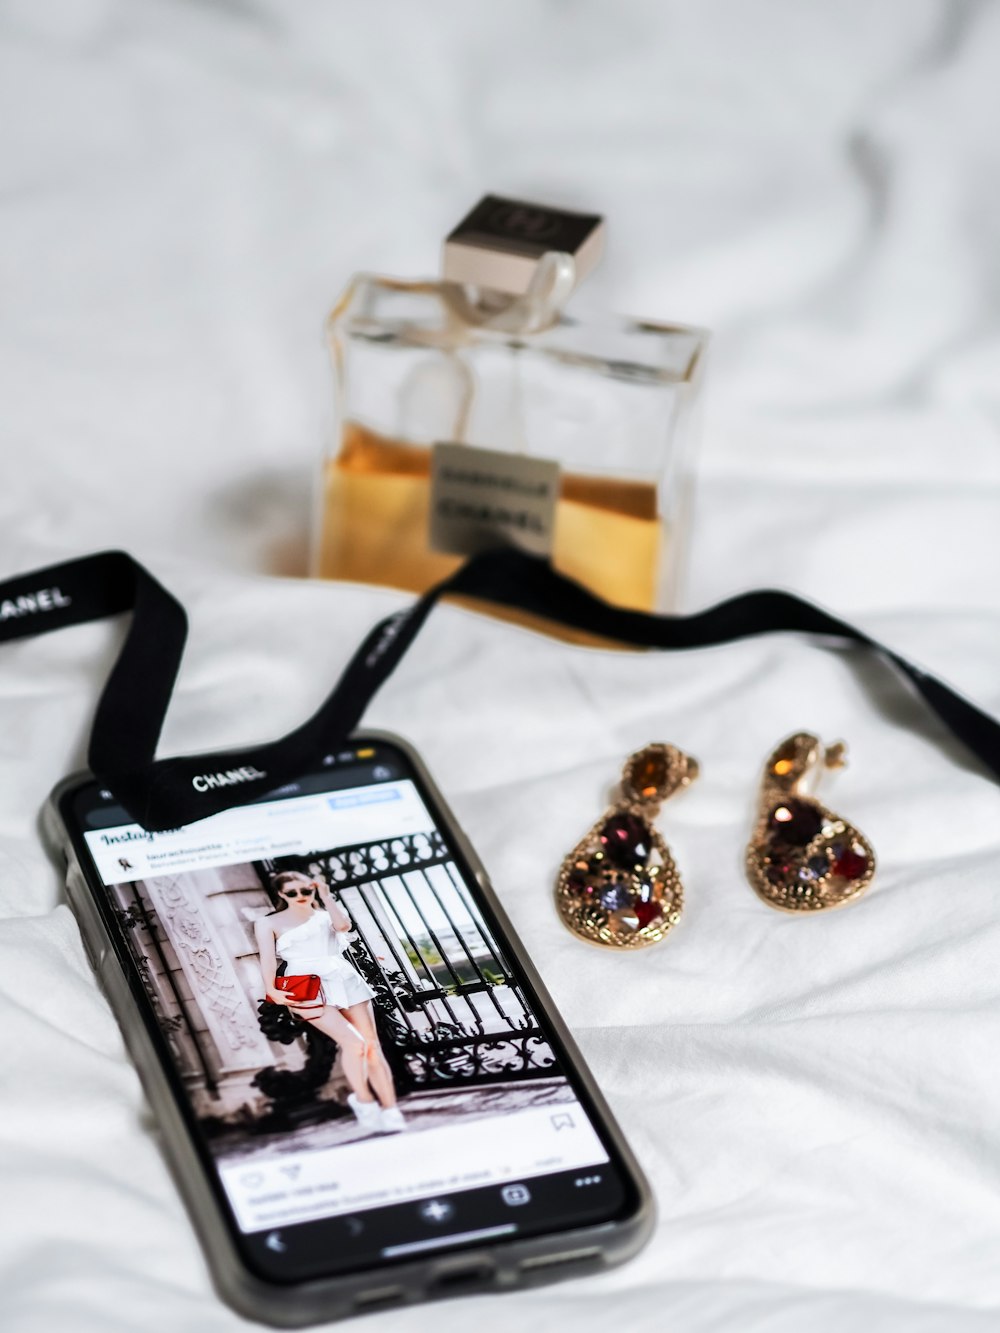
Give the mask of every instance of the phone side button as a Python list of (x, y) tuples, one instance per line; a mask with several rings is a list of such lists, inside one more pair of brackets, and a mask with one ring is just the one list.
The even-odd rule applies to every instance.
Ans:
[(101, 978), (108, 950), (106, 945), (102, 943), (95, 944), (86, 925), (87, 897), (87, 886), (81, 871), (77, 865), (71, 864), (66, 874), (67, 895), (74, 910), (81, 936), (84, 951), (95, 973)]
[(488, 1287), (495, 1280), (496, 1274), (494, 1266), (486, 1262), (474, 1262), (470, 1264), (456, 1264), (443, 1268), (436, 1273), (430, 1284), (433, 1289), (440, 1292), (449, 1291), (457, 1293), (464, 1288), (472, 1290)]
[(93, 947), (87, 937), (81, 931), (81, 939), (84, 952), (95, 974), (100, 975), (100, 965)]
[(520, 1264), (522, 1272), (529, 1273), (560, 1266), (575, 1266), (581, 1269), (592, 1269), (603, 1264), (603, 1255), (600, 1249), (595, 1247), (580, 1250), (526, 1257)]

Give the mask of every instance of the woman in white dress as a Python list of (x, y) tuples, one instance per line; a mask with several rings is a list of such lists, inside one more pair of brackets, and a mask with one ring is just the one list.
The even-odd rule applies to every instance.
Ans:
[[(351, 1089), (347, 1101), (362, 1128), (372, 1132), (394, 1132), (406, 1128), (396, 1097), (391, 1071), (378, 1038), (372, 1007), (373, 990), (343, 955), (351, 925), (347, 912), (333, 899), (324, 880), (289, 870), (271, 877), (271, 884), (280, 906), (254, 924), (267, 1000), (287, 1007), (294, 1016), (315, 1026), (335, 1041), (340, 1049), (344, 1074)], [(286, 976), (318, 975), (322, 987), (315, 1001), (300, 1003), (275, 985), (278, 962), (284, 961)]]

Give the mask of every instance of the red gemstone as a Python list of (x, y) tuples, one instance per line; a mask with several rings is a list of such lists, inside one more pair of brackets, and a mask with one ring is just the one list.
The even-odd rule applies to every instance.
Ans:
[(647, 926), (662, 915), (662, 908), (659, 902), (653, 901), (639, 901), (633, 905), (632, 910), (638, 920), (640, 929)]
[(632, 814), (624, 813), (612, 816), (601, 829), (599, 837), (607, 856), (616, 866), (629, 867), (645, 863), (649, 855), (651, 838), (644, 821)]
[(588, 879), (585, 871), (576, 867), (570, 871), (567, 880), (567, 887), (573, 894), (582, 894), (586, 892), (588, 887)]
[(847, 880), (855, 880), (861, 878), (867, 872), (869, 863), (867, 855), (848, 848), (833, 863), (832, 871), (834, 875)]
[(775, 843), (790, 846), (806, 846), (821, 830), (823, 822), (820, 810), (813, 804), (797, 799), (789, 799), (774, 808), (769, 816), (768, 825), (769, 835)]

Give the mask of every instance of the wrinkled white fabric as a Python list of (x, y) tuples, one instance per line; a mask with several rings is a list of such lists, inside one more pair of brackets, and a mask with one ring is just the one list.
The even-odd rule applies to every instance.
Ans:
[[(162, 745), (165, 753), (267, 738), (296, 724), (321, 697), (364, 628), (406, 599), (389, 591), (276, 578), (301, 570), (329, 388), (318, 326), (351, 271), (434, 272), (439, 237), (485, 188), (594, 206), (610, 214), (610, 253), (579, 301), (716, 329), (687, 607), (757, 584), (789, 586), (835, 607), (1000, 713), (1000, 440), (998, 7), (956, 0), (677, 2), (340, 5), (9, 0), (0, 10), (0, 368), (0, 570), (11, 572), (110, 544), (130, 549), (179, 593), (192, 614), (192, 640)], [(601, 1278), (369, 1318), (365, 1327), (412, 1333), (455, 1319), (484, 1330), (519, 1329), (985, 1333), (1000, 1319), (1000, 792), (877, 663), (784, 637), (670, 657), (584, 651), (445, 607), (371, 710), (370, 722), (400, 731), (419, 748), (454, 806), (653, 1181), (661, 1214), (655, 1240), (638, 1260)], [(2, 1327), (70, 1333), (235, 1329), (242, 1322), (217, 1300), (110, 1012), (95, 983), (35, 821), (52, 782), (81, 763), (91, 709), (121, 631), (103, 624), (0, 650), (0, 986), (4, 1007), (0, 1116)], [(652, 739), (670, 739), (701, 758), (702, 780), (665, 809), (662, 824), (686, 879), (689, 903), (674, 939), (642, 956), (611, 957), (577, 944), (555, 919), (549, 890), (558, 862), (598, 813), (626, 753)], [(851, 742), (851, 765), (825, 795), (873, 841), (881, 864), (871, 896), (842, 913), (803, 921), (768, 911), (740, 872), (760, 763), (780, 736), (803, 727)]]

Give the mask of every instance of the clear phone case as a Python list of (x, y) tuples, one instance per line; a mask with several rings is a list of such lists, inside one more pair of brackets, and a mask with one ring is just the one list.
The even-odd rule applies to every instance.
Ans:
[(51, 850), (65, 862), (67, 897), (81, 929), (84, 948), (115, 1014), (153, 1110), (168, 1157), (222, 1297), (242, 1315), (281, 1327), (297, 1327), (368, 1311), (474, 1292), (503, 1291), (599, 1271), (630, 1259), (651, 1235), (655, 1211), (649, 1188), (616, 1123), (502, 909), (472, 848), (414, 752), (396, 736), (366, 732), (365, 739), (381, 739), (400, 748), (414, 767), (434, 805), (434, 813), (465, 860), (498, 923), (503, 946), (524, 972), (546, 1024), (560, 1042), (633, 1188), (636, 1208), (625, 1220), (435, 1255), (378, 1269), (288, 1285), (262, 1280), (244, 1261), (227, 1224), (217, 1184), (203, 1164), (152, 1035), (152, 1016), (135, 967), (127, 963), (98, 903), (99, 883), (89, 881), (66, 810), (73, 796), (92, 776), (84, 772), (67, 778), (53, 791), (43, 815), (43, 830)]

